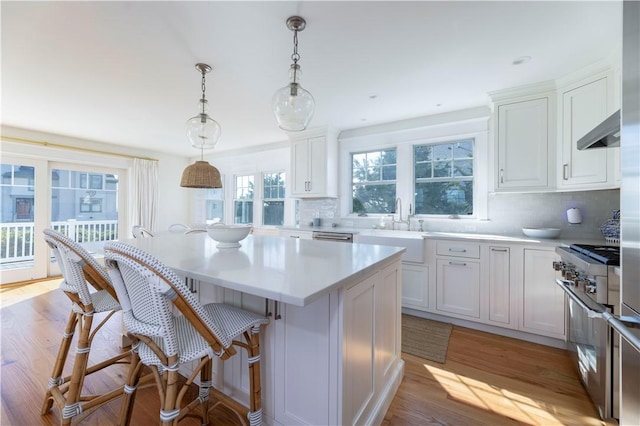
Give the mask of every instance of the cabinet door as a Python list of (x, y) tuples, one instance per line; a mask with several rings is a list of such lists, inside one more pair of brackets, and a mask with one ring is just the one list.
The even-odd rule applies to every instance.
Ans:
[(563, 93), (562, 126), (562, 168), (559, 181), (561, 187), (583, 186), (593, 184), (607, 184), (607, 150), (588, 150), (578, 151), (577, 146), (577, 140), (601, 123), (608, 115), (608, 78), (605, 77)]
[(291, 195), (305, 194), (308, 188), (309, 174), (309, 159), (310, 157), (308, 141), (305, 139), (292, 142), (291, 159), (291, 175), (292, 173), (291, 182)]
[(330, 352), (338, 350), (331, 345), (331, 334), (326, 330), (331, 321), (330, 310), (330, 298), (328, 295), (302, 308), (291, 305), (280, 304), (281, 318), (269, 324), (276, 332), (274, 347), (271, 352), (274, 358), (275, 367), (273, 376), (274, 384), (275, 420), (281, 424), (308, 424), (312, 425), (331, 424), (330, 411), (330, 398), (326, 397), (331, 394), (332, 370)]
[(429, 307), (428, 293), (429, 289), (428, 268), (423, 266), (407, 264), (403, 263), (402, 268), (403, 277), (402, 286), (402, 306), (407, 307), (421, 309), (425, 309)]
[(504, 324), (511, 324), (511, 316), (510, 307), (511, 303), (510, 268), (510, 251), (508, 247), (495, 247), (491, 246), (489, 252), (489, 321)]
[(322, 195), (326, 193), (327, 189), (326, 185), (327, 181), (327, 145), (324, 137), (317, 137), (308, 140), (310, 158), (308, 162), (309, 166), (308, 179), (309, 180), (307, 192), (312, 195)]
[(537, 99), (498, 106), (498, 164), (497, 189), (517, 189), (546, 188), (549, 183), (548, 179), (549, 140), (548, 98)]
[(436, 292), (437, 303), (436, 310), (476, 318), (480, 317), (480, 302), (479, 297), (480, 275), (479, 263), (465, 260), (452, 260), (444, 258), (438, 258), (436, 264), (437, 265)]
[(552, 268), (552, 262), (560, 259), (554, 252), (547, 250), (524, 249), (524, 269), (522, 322), (521, 330), (557, 338), (564, 338), (565, 332), (565, 299), (564, 292), (554, 283), (559, 273)]
[(304, 231), (284, 230), (280, 230), (279, 232), (279, 236), (286, 238), (291, 238), (302, 239), (311, 240), (312, 238), (312, 231)]

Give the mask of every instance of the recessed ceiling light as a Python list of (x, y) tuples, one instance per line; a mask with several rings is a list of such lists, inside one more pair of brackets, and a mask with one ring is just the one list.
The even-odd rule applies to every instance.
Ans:
[(512, 64), (515, 65), (519, 65), (527, 63), (530, 61), (531, 61), (532, 57), (530, 56), (523, 56), (513, 60)]
[(434, 106), (438, 107), (441, 107), (442, 105), (443, 104), (439, 103)]
[(368, 97), (373, 100), (374, 99), (376, 99), (378, 95), (376, 94), (372, 94)]

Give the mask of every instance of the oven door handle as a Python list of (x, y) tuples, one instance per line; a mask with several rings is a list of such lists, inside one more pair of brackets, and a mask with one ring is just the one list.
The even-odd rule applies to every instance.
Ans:
[(630, 331), (630, 328), (636, 328), (640, 327), (640, 323), (635, 318), (631, 317), (619, 316), (613, 315), (608, 312), (603, 315), (611, 327), (619, 333), (630, 345), (634, 347), (636, 351), (640, 352), (640, 339), (635, 334)]
[(599, 311), (595, 310), (587, 305), (573, 292), (567, 287), (573, 284), (571, 281), (567, 281), (559, 279), (556, 279), (556, 284), (561, 287), (566, 294), (587, 313), (588, 318), (604, 318), (603, 311)]

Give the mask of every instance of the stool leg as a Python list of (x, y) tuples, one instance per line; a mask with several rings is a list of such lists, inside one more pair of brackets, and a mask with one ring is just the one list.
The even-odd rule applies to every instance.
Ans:
[(79, 315), (80, 332), (78, 336), (77, 351), (71, 376), (65, 405), (62, 410), (62, 425), (71, 425), (71, 421), (74, 416), (80, 413), (80, 398), (87, 368), (91, 343), (91, 332), (93, 317), (93, 313), (88, 314)]
[(249, 380), (250, 389), (249, 392), (250, 399), (248, 416), (249, 418), (250, 426), (258, 426), (262, 424), (261, 388), (260, 369), (260, 327), (258, 326), (243, 334), (248, 344)]
[(51, 409), (54, 401), (51, 392), (51, 388), (62, 385), (62, 374), (72, 341), (78, 320), (77, 314), (72, 310), (69, 316), (60, 345), (55, 363), (43, 404), (41, 414), (44, 415)]
[(123, 389), (123, 398), (119, 418), (117, 424), (121, 426), (125, 425), (126, 426), (130, 425), (135, 399), (137, 387), (138, 387), (140, 377), (144, 367), (135, 348), (135, 343), (132, 346), (131, 362), (126, 382)]
[(164, 399), (162, 402), (162, 406), (160, 414), (160, 423), (165, 426), (172, 425), (179, 414), (179, 410), (176, 405), (178, 394), (178, 378), (179, 374), (177, 369), (178, 361), (178, 355), (174, 355), (168, 358), (168, 365), (171, 366), (175, 365), (176, 369), (167, 369), (164, 373), (166, 379), (164, 393)]
[(210, 357), (207, 362), (203, 367), (200, 372), (200, 381), (199, 398), (201, 402), (201, 425), (208, 425), (209, 423), (208, 413), (209, 409), (209, 394), (211, 385), (212, 377), (212, 361)]

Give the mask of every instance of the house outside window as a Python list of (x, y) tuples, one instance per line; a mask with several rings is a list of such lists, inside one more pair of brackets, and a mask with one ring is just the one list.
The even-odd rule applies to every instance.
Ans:
[(473, 215), (474, 197), (473, 189), (474, 183), (474, 139), (469, 139), (450, 142), (420, 145), (414, 145), (414, 202), (416, 214), (441, 215)]
[(216, 188), (214, 189), (210, 188), (205, 190), (205, 218), (207, 223), (211, 223), (224, 222), (224, 191), (220, 188)]
[(396, 195), (396, 149), (385, 149), (351, 154), (352, 196), (351, 213), (358, 214), (389, 214), (394, 212)]

